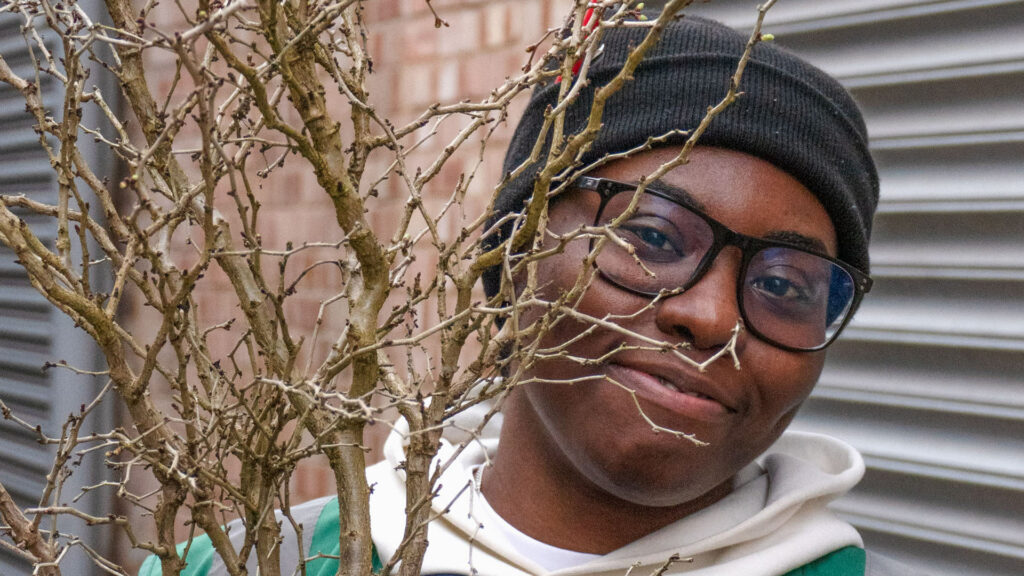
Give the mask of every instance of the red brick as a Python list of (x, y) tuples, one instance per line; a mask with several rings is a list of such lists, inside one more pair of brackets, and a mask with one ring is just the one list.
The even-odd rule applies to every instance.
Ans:
[(492, 47), (504, 44), (507, 40), (509, 25), (509, 10), (507, 5), (499, 3), (492, 3), (485, 5), (483, 10), (484, 14), (484, 42), (486, 46)]
[(443, 28), (439, 31), (438, 42), (438, 50), (439, 54), (447, 56), (472, 53), (478, 50), (482, 41), (481, 23), (482, 19), (480, 10), (462, 10), (454, 12), (445, 19), (449, 22), (449, 27)]
[(476, 100), (484, 99), (496, 88), (502, 85), (507, 77), (515, 73), (514, 60), (505, 52), (500, 53), (482, 54), (468, 57), (461, 62), (460, 78), (462, 90), (466, 97)]
[(413, 15), (429, 11), (426, 0), (399, 0), (400, 12), (404, 16)]
[(386, 241), (390, 241), (396, 231), (404, 212), (404, 197), (402, 201), (386, 200), (372, 203), (368, 217), (370, 224), (374, 231), (378, 236)]
[(405, 25), (401, 22), (390, 22), (368, 27), (370, 40), (368, 49), (376, 70), (394, 63), (402, 61), (403, 53), (401, 45), (402, 37), (405, 33)]
[[(560, 26), (571, 5), (571, 0), (522, 0), (487, 3), (476, 0), (433, 0), (433, 6), (450, 27), (436, 29), (425, 0), (374, 0), (365, 7), (371, 33), (369, 47), (376, 71), (370, 77), (371, 103), (380, 115), (400, 125), (438, 99), (449, 102), (465, 98), (482, 99), (527, 61), (524, 46), (537, 40), (549, 26)], [(293, 155), (265, 181), (254, 177), (263, 206), (261, 228), (267, 248), (283, 248), (286, 241), (329, 241), (340, 237), (331, 206), (306, 162)], [(513, 103), (508, 125), (500, 127), (487, 148), (484, 165), (477, 171), (463, 211), (453, 210), (438, 224), (447, 241), (484, 208), (495, 183), (501, 179), (501, 162), (511, 129), (527, 99), (525, 94)], [(310, 334), (321, 302), (339, 292), (341, 277), (335, 268), (325, 266), (308, 275), (285, 307), (295, 335)], [(201, 282), (196, 298), (202, 320), (210, 325), (240, 314), (234, 292), (221, 272), (214, 267)], [(388, 241), (403, 208), (407, 191), (395, 175), (380, 185), (380, 198), (368, 203), (368, 217), (375, 231)], [(450, 162), (425, 193), (430, 212), (435, 215), (451, 193), (460, 174), (473, 168), (476, 162), (476, 136)], [(333, 479), (323, 462), (309, 459), (296, 470), (293, 491), (304, 499), (333, 492)], [(327, 310), (318, 343), (307, 342), (305, 353), (321, 362), (344, 325), (345, 307), (338, 303)], [(456, 116), (442, 124), (436, 137), (409, 156), (410, 167), (428, 165), (466, 121)], [(425, 281), (436, 276), (436, 249), (425, 241), (418, 246), (419, 256), (407, 278), (421, 272)], [(288, 279), (296, 277), (303, 267), (323, 258), (341, 257), (340, 252), (323, 249), (304, 252), (289, 265)], [(211, 353), (223, 360), (244, 330), (239, 324), (229, 333), (219, 333), (211, 339)], [(132, 331), (146, 335), (155, 315), (129, 301)], [(391, 161), (390, 151), (380, 150), (371, 157), (363, 183), (367, 187)], [(147, 69), (169, 71), (156, 79), (165, 83), (153, 89), (166, 94), (173, 69), (169, 58), (154, 58), (147, 52)], [(416, 353), (415, 362), (421, 372), (427, 364), (437, 365), (437, 338), (427, 341), (428, 353)], [(420, 304), (420, 330), (437, 320), (436, 301)], [(240, 229), (231, 199), (221, 195), (216, 203), (232, 221), (236, 236)], [(334, 92), (329, 96), (332, 113), (348, 125), (344, 100)], [(366, 440), (370, 446), (379, 446), (389, 427), (381, 425), (368, 428)], [(287, 121), (298, 126), (298, 119), (287, 102), (281, 104)], [(264, 263), (268, 278), (275, 276), (277, 259), (267, 257)], [(191, 248), (177, 244), (173, 253), (190, 262)], [(395, 350), (393, 356), (399, 370), (405, 371), (405, 351)], [(402, 142), (409, 147), (430, 129), (426, 127)], [(186, 130), (180, 144), (197, 141), (198, 132)], [(406, 295), (398, 290), (388, 304), (402, 304)], [(253, 171), (263, 167), (255, 155), (249, 165)], [(278, 158), (274, 150), (266, 152), (267, 162)], [(184, 82), (175, 93), (185, 94), (188, 88)], [(467, 350), (462, 358), (471, 359), (474, 350)], [(423, 229), (421, 220), (413, 229)], [(244, 350), (237, 357), (244, 362)]]
[(546, 31), (547, 25), (545, 14), (546, 8), (549, 3), (541, 0), (522, 0), (509, 6), (509, 31), (508, 44), (514, 48), (519, 47), (523, 48), (540, 40)]
[(436, 92), (438, 100), (444, 104), (453, 103), (461, 100), (459, 76), (460, 69), (457, 61), (446, 61), (440, 64), (436, 77), (437, 83)]
[(547, 12), (547, 27), (560, 27), (564, 24), (567, 17), (573, 9), (575, 3), (571, 0), (554, 0), (546, 2)]
[(477, 0), (431, 0), (431, 4), (443, 19), (447, 19), (453, 9), (457, 9), (461, 8), (477, 6)]
[(435, 102), (436, 98), (434, 91), (435, 82), (434, 77), (434, 66), (430, 64), (408, 64), (403, 66), (399, 76), (399, 83), (400, 87), (399, 100), (402, 109), (407, 110), (415, 109), (413, 114), (417, 114), (426, 106)]
[(403, 58), (407, 62), (424, 60), (435, 57), (437, 52), (437, 45), (441, 36), (447, 33), (448, 29), (443, 28), (439, 29), (434, 27), (434, 21), (432, 17), (419, 17), (413, 20), (409, 20), (403, 23), (403, 31), (400, 37), (401, 41)]
[(398, 17), (400, 13), (400, 0), (372, 0), (374, 1), (362, 3), (364, 11), (364, 16), (372, 26), (380, 22), (390, 20)]
[(328, 465), (325, 458), (318, 457), (305, 460), (299, 463), (292, 481), (292, 505), (319, 497), (333, 494), (335, 492), (333, 474)]

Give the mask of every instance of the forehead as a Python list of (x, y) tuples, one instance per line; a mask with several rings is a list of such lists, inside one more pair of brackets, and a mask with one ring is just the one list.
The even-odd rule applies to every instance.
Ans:
[[(837, 251), (835, 228), (823, 206), (811, 192), (792, 176), (766, 161), (737, 151), (707, 147), (697, 147), (692, 152), (688, 163), (674, 168), (657, 181), (647, 183), (653, 188), (669, 192), (683, 203), (702, 211), (738, 232), (757, 237), (781, 238), (795, 234), (819, 240), (825, 247), (828, 254), (835, 255)], [(662, 147), (610, 163), (593, 172), (593, 176), (608, 178), (624, 182), (635, 182), (648, 179), (658, 168), (676, 157), (680, 147)]]

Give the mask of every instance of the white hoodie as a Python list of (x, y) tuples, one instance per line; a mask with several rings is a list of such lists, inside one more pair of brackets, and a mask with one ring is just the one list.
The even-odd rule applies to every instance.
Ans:
[[(430, 524), (422, 574), (475, 573), (485, 576), (555, 575), (562, 576), (624, 575), (632, 565), (643, 568), (631, 573), (648, 575), (674, 554), (691, 561), (673, 563), (664, 574), (687, 574), (693, 576), (779, 576), (840, 548), (863, 545), (858, 533), (824, 506), (845, 493), (859, 481), (864, 471), (863, 459), (851, 446), (826, 436), (788, 431), (757, 461), (740, 472), (733, 492), (713, 505), (612, 552), (575, 567), (549, 572), (509, 544), (500, 530), (482, 526), (473, 500), (480, 497), (473, 472), (493, 457), (497, 449), (500, 415), (494, 417), (477, 440), (459, 431), (473, 429), (488, 407), (479, 406), (461, 415), (445, 436), (438, 456), (440, 463), (454, 459), (441, 478), (431, 507), (441, 517)], [(370, 502), (373, 539), (382, 559), (391, 557), (401, 541), (404, 533), (405, 486), (401, 465), (406, 427), (400, 422), (385, 444), (385, 460), (367, 470), (373, 491)], [(459, 444), (466, 443), (464, 452), (457, 454)]]

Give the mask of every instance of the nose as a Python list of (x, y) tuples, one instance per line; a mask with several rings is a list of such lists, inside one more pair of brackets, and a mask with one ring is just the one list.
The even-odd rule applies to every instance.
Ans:
[[(685, 340), (698, 350), (716, 350), (728, 344), (733, 335), (733, 331), (741, 318), (737, 296), (737, 286), (740, 263), (739, 251), (727, 249), (717, 257), (705, 274), (690, 288), (659, 303), (656, 309), (656, 324), (662, 332)], [(742, 344), (742, 335), (738, 344)]]

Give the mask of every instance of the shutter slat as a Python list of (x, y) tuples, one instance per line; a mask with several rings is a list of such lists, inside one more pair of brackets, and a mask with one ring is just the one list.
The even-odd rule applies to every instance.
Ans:
[[(1024, 77), (1019, 73), (968, 77), (960, 77), (922, 82), (907, 82), (896, 85), (856, 89), (854, 95), (869, 120), (868, 126), (872, 139), (881, 140), (937, 135), (1014, 132), (1024, 130), (1024, 106), (1022, 100)], [(943, 123), (934, 122), (937, 117), (943, 118)]]
[[(907, 72), (938, 70), (998, 63), (1019, 62), (1024, 56), (1024, 44), (1020, 40), (1021, 34), (1020, 23), (1024, 15), (1024, 4), (1017, 2), (970, 2), (966, 3), (938, 2), (931, 9), (917, 16), (888, 19), (882, 17), (861, 22), (836, 22), (830, 27), (828, 22), (813, 21), (790, 28), (767, 19), (767, 30), (775, 34), (781, 43), (803, 54), (811, 62), (843, 80)], [(957, 5), (957, 11), (938, 10)]]
[[(841, 437), (862, 451), (868, 468), (863, 482), (834, 508), (861, 530), (868, 548), (905, 561), (934, 576), (1018, 576), (1024, 573), (1024, 94), (1024, 1), (848, 0), (788, 0), (771, 9), (764, 28), (782, 43), (841, 79), (863, 106), (882, 183), (882, 196), (872, 238), (872, 274), (877, 283), (841, 340), (831, 349), (819, 384), (792, 426)], [(747, 30), (753, 25), (755, 1), (717, 0), (694, 10)]]
[[(1019, 0), (865, 0), (852, 1), (789, 0), (778, 3), (769, 13), (766, 22), (774, 28), (781, 28), (788, 31), (823, 31), (831, 28), (844, 27), (939, 14), (945, 15), (959, 11), (1016, 4)], [(736, 28), (744, 29), (751, 27), (752, 13), (758, 3), (747, 0), (716, 0), (711, 6), (696, 5), (687, 9), (687, 13), (710, 15)]]
[[(73, 365), (89, 370), (99, 370), (97, 352), (86, 335), (47, 303), (45, 299), (33, 289), (9, 249), (0, 246), (0, 397), (16, 416), (33, 425), (38, 425), (51, 437), (58, 436), (65, 418), (94, 397), (102, 382), (61, 369), (42, 370), (44, 363), (65, 359)], [(0, 86), (0, 194), (22, 195), (51, 204), (57, 197), (56, 177), (33, 129), (36, 120), (26, 113), (23, 97), (8, 86)], [(0, 479), (21, 507), (37, 506), (46, 476), (52, 464), (54, 447), (39, 444), (36, 432), (0, 418)], [(82, 486), (98, 484), (104, 477), (102, 458), (97, 453), (76, 464), (62, 492), (62, 502), (72, 503), (88, 513), (103, 515), (111, 513), (109, 494), (92, 493), (78, 499)], [(18, 15), (0, 14), (0, 54), (17, 73), (34, 80), (31, 61), (20, 28), (24, 19)], [(84, 542), (108, 555), (111, 551), (105, 529), (82, 529), (77, 521), (63, 516), (58, 523), (59, 531), (82, 537)], [(61, 566), (64, 572), (92, 576), (101, 573), (77, 546), (71, 549)], [(39, 80), (43, 101), (52, 115), (59, 115), (62, 99), (59, 82), (44, 74)], [(55, 233), (53, 220), (14, 210), (51, 247)], [(32, 570), (23, 560), (0, 547), (0, 574), (28, 574)], [(110, 430), (109, 410), (103, 408), (84, 425), (89, 430)], [(79, 138), (79, 148), (88, 161), (96, 162), (101, 151), (91, 145), (91, 138)], [(105, 83), (103, 70), (93, 69), (89, 84)], [(78, 3), (85, 10), (95, 14), (100, 3), (93, 0)], [(97, 122), (87, 115), (86, 126)]]
[(984, 206), (985, 202), (1024, 201), (1024, 167), (1020, 164), (1024, 156), (1024, 140), (1014, 142), (954, 147), (926, 148), (907, 150), (874, 150), (880, 173), (885, 177), (883, 183), (885, 198), (879, 209), (880, 215), (919, 205), (926, 209), (928, 205), (959, 201), (969, 203), (953, 211), (968, 211), (970, 205)]

